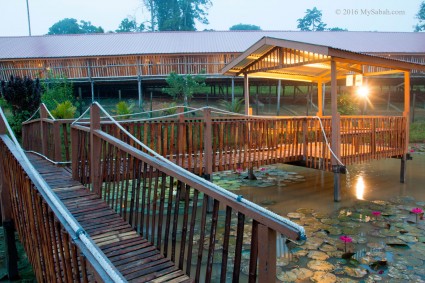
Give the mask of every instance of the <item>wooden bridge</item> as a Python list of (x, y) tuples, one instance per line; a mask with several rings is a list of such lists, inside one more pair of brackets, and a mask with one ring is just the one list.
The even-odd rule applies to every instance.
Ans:
[[(283, 218), (221, 188), (173, 163), (184, 164), (194, 172), (206, 174), (210, 170), (194, 165), (194, 160), (202, 156), (202, 164), (216, 168), (212, 164), (213, 157), (193, 151), (182, 154), (188, 145), (194, 147), (194, 133), (187, 130), (193, 128), (189, 122), (170, 121), (170, 125), (162, 127), (169, 132), (161, 132), (161, 138), (170, 136), (170, 144), (165, 145), (162, 139), (154, 140), (154, 136), (158, 134), (151, 124), (158, 128), (159, 123), (148, 123), (142, 132), (143, 123), (108, 123), (100, 120), (100, 107), (95, 103), (91, 108), (90, 122), (80, 121), (71, 126), (69, 122), (44, 118), (45, 108), (41, 106), (41, 117), (25, 124), (23, 138), (26, 149), (40, 152), (57, 161), (69, 156), (72, 160), (70, 167), (59, 166), (36, 154), (22, 151), (2, 114), (0, 121), (0, 163), (2, 216), (6, 231), (9, 274), (11, 278), (16, 277), (16, 263), (13, 259), (14, 252), (13, 227), (15, 227), (39, 282), (127, 282), (176, 282), (247, 281), (274, 282), (276, 271), (276, 241), (281, 240), (280, 233), (287, 238), (296, 241), (305, 237), (303, 228)], [(173, 148), (181, 151), (160, 152), (167, 158), (162, 157), (128, 134), (126, 128), (149, 134), (149, 142), (154, 150)], [(206, 122), (197, 121), (199, 128), (214, 129)], [(182, 136), (182, 128), (187, 139), (182, 143), (175, 139)], [(207, 140), (205, 130), (198, 137), (202, 142)], [(241, 255), (249, 252), (249, 259)], [(248, 275), (240, 273), (244, 267)], [(171, 131), (172, 124), (176, 125), (175, 131)]]

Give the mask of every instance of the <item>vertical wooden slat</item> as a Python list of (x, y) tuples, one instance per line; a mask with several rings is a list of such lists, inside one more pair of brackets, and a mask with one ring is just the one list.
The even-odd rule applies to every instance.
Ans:
[(223, 245), (222, 259), (221, 268), (221, 274), (220, 281), (222, 282), (226, 282), (227, 265), (228, 261), (229, 245), (230, 232), (231, 224), (231, 218), (232, 208), (228, 206), (226, 206), (226, 213), (225, 224), (224, 222), (225, 227)]
[(243, 237), (244, 229), (244, 225), (245, 215), (240, 212), (238, 213), (237, 234), (235, 252), (234, 266), (233, 273), (233, 282), (239, 282), (242, 254)]
[(210, 237), (208, 249), (208, 253), (206, 270), (205, 281), (207, 283), (211, 282), (213, 265), (213, 260), (215, 249), (215, 243), (217, 227), (218, 217), (219, 203), (220, 202), (214, 199), (214, 200), (211, 225), (210, 232)]
[(276, 282), (276, 231), (273, 230), (259, 223), (258, 228), (258, 238), (263, 240), (258, 242), (259, 265), (259, 276), (258, 278), (259, 282)]

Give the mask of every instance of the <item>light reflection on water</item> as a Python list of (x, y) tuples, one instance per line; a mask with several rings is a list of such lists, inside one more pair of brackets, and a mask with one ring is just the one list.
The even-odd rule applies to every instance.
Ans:
[(425, 154), (413, 154), (413, 160), (407, 162), (407, 170), (406, 183), (400, 183), (400, 165), (401, 163), (399, 159), (385, 159), (347, 167), (350, 173), (350, 178), (351, 186), (347, 186), (344, 174), (341, 178), (341, 202), (333, 202), (333, 173), (300, 167), (284, 165), (283, 170), (296, 173), (305, 177), (305, 181), (292, 183), (284, 185), (278, 184), (274, 186), (264, 188), (252, 187), (242, 187), (237, 194), (242, 194), (245, 198), (259, 204), (268, 201), (273, 200), (273, 204), (266, 206), (271, 210), (284, 215), (301, 207), (307, 208), (311, 208), (324, 213), (331, 213), (343, 207), (349, 207), (353, 206), (356, 200), (388, 200), (394, 197), (401, 196), (411, 196), (419, 201), (425, 201)]

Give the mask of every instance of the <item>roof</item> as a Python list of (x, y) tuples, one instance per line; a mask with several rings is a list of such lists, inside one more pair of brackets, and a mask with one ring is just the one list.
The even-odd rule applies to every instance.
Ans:
[[(244, 52), (223, 68), (222, 72), (227, 75), (238, 76), (244, 74), (248, 74), (252, 77), (258, 77), (286, 79), (309, 81), (311, 82), (320, 80), (327, 81), (331, 80), (331, 62), (335, 60), (336, 64), (337, 77), (355, 73), (366, 75), (373, 75), (385, 73), (406, 72), (413, 69), (425, 71), (425, 65), (392, 59), (387, 57), (381, 57), (373, 55), (345, 50), (328, 46), (276, 38), (267, 37), (263, 37)], [(378, 67), (371, 73), (364, 73), (364, 65)]]
[(11, 59), (79, 57), (157, 54), (189, 54), (212, 53), (240, 53), (265, 36), (326, 46), (358, 52), (371, 53), (414, 53), (425, 54), (425, 33), (403, 32), (344, 32), (340, 31), (334, 32), (272, 31), (204, 31), (202, 32), (157, 32), (86, 34), (82, 35), (60, 35), (21, 37), (0, 37), (0, 60)]

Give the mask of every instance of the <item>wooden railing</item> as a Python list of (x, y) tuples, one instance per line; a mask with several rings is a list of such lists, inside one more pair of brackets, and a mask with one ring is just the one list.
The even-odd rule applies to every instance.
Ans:
[(198, 282), (210, 282), (214, 278), (221, 278), (223, 283), (229, 275), (237, 283), (241, 275), (242, 266), (248, 265), (247, 278), (251, 282), (275, 282), (276, 266), (276, 247), (277, 235), (282, 234), (295, 241), (301, 235), (298, 230), (275, 215), (263, 209), (259, 210), (255, 205), (238, 197), (170, 162), (166, 159), (141, 150), (142, 145), (124, 134), (115, 123), (114, 136), (104, 131), (100, 122), (98, 105), (92, 106), (90, 129), (82, 125), (71, 126), (72, 135), (72, 170), (74, 177), (95, 192), (118, 213), (139, 233), (157, 247), (165, 257), (170, 258), (179, 268)]
[[(38, 282), (92, 282), (96, 281), (111, 282), (121, 277), (103, 254), (85, 235), (81, 235), (74, 226), (78, 224), (66, 208), (54, 194), (51, 189), (41, 178), (29, 162), (19, 145), (8, 136), (14, 138), (0, 108), (0, 176), (2, 219), (3, 223), (11, 223), (12, 229), (7, 236), (6, 246), (14, 245), (15, 238), (13, 232), (13, 226), (17, 231), (21, 242), (32, 266)], [(11, 252), (16, 254), (8, 246), (7, 261), (12, 258)], [(9, 276), (14, 272), (9, 267)], [(101, 260), (107, 265), (102, 265)], [(111, 276), (116, 273), (117, 277)]]
[[(331, 117), (292, 117), (211, 117), (210, 109), (205, 109), (200, 117), (182, 114), (176, 118), (160, 118), (153, 120), (143, 120), (121, 121), (120, 123), (126, 130), (153, 150), (174, 163), (198, 175), (208, 174), (219, 171), (251, 168), (276, 163), (302, 162), (306, 167), (331, 171)], [(406, 143), (406, 119), (402, 116), (342, 116), (340, 120), (341, 129), (340, 160), (346, 165), (403, 155)], [(54, 161), (70, 161), (70, 147), (69, 126), (72, 120), (54, 120), (44, 117), (23, 124), (23, 140), (24, 148), (42, 153)], [(113, 123), (105, 120), (101, 126), (103, 131), (115, 137), (124, 137)], [(129, 144), (141, 149), (133, 141), (128, 140)], [(205, 168), (210, 157), (211, 169)]]

